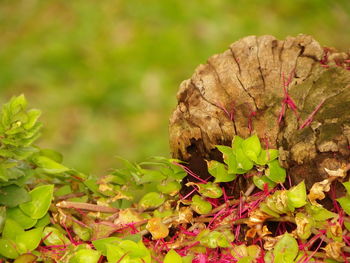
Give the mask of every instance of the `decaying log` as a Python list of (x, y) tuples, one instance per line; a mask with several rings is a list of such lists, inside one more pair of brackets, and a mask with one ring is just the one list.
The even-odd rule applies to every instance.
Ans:
[(182, 82), (177, 95), (178, 104), (170, 119), (170, 146), (174, 157), (190, 162), (190, 166), (202, 177), (207, 176), (204, 159), (221, 159), (220, 153), (215, 149), (215, 145), (230, 145), (234, 134), (246, 138), (255, 132), (266, 147), (279, 149), (281, 162), (287, 169), (295, 183), (305, 179), (307, 186), (326, 177), (324, 168), (337, 169), (343, 164), (350, 162), (350, 54), (323, 47), (310, 36), (300, 35), (296, 37), (289, 37), (284, 40), (278, 40), (272, 36), (248, 36), (234, 43), (223, 53), (210, 57), (206, 63), (198, 66), (191, 78)]

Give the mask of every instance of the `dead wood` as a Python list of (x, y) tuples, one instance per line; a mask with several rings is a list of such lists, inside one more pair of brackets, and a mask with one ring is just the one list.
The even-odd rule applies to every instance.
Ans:
[[(311, 37), (306, 35), (300, 35), (296, 37), (288, 37), (284, 40), (278, 40), (272, 36), (248, 36), (234, 43), (225, 52), (210, 57), (206, 63), (198, 66), (191, 78), (182, 82), (177, 95), (178, 104), (170, 119), (170, 146), (174, 157), (190, 162), (190, 167), (202, 177), (207, 177), (205, 159), (221, 160), (221, 156), (214, 146), (219, 144), (230, 145), (234, 134), (246, 138), (255, 132), (266, 147), (279, 149), (281, 162), (285, 166), (295, 182), (305, 179), (308, 186), (327, 176), (323, 168), (336, 169), (345, 163), (349, 163), (350, 148), (350, 54), (323, 47)], [(292, 110), (294, 100), (296, 109)]]

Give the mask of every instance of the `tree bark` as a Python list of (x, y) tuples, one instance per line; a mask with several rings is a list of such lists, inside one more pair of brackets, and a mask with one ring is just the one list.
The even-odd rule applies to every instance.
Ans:
[(272, 36), (248, 36), (234, 43), (225, 52), (210, 57), (206, 63), (198, 66), (191, 78), (182, 82), (177, 95), (178, 104), (170, 119), (170, 145), (173, 157), (189, 162), (189, 166), (203, 178), (208, 176), (204, 159), (222, 160), (221, 154), (215, 149), (215, 145), (230, 145), (234, 135), (246, 138), (253, 134), (257, 134), (265, 147), (279, 149), (281, 162), (296, 183), (304, 179), (308, 187), (328, 176), (323, 168), (336, 169), (349, 162), (350, 150), (350, 54), (323, 47), (311, 37), (306, 35), (300, 35), (296, 37), (288, 37), (284, 40), (278, 40)]

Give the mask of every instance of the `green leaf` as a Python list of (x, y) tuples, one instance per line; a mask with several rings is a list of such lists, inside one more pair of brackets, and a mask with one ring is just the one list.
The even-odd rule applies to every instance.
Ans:
[(106, 256), (107, 254), (107, 248), (106, 246), (107, 244), (118, 245), (121, 240), (121, 238), (115, 237), (107, 237), (109, 238), (105, 238), (94, 240), (92, 242), (95, 248), (102, 253), (102, 255)]
[(253, 181), (256, 187), (257, 187), (261, 190), (264, 190), (264, 185), (267, 184), (268, 188), (269, 189), (273, 189), (276, 185), (276, 183), (270, 180), (267, 176), (263, 175), (261, 176), (253, 176)]
[(241, 144), (242, 149), (244, 153), (248, 158), (256, 163), (259, 155), (261, 151), (261, 146), (260, 141), (257, 135), (254, 135), (244, 140)]
[(183, 262), (181, 257), (175, 250), (171, 249), (172, 250), (169, 250), (165, 257), (163, 262), (166, 263), (181, 263)]
[(96, 263), (98, 262), (101, 255), (100, 256), (100, 252), (97, 251), (92, 249), (82, 248), (84, 249), (79, 249), (78, 251), (74, 253), (73, 257), (69, 260), (69, 263)]
[(23, 233), (17, 236), (16, 237), (16, 244), (21, 251), (21, 253), (25, 253), (26, 252), (35, 250), (39, 244), (40, 243), (43, 230), (43, 228), (41, 227), (39, 228), (35, 228), (31, 230), (26, 231)]
[(146, 256), (148, 252), (148, 251), (146, 248), (142, 247), (140, 247), (139, 243), (129, 240), (123, 240), (119, 242), (118, 246), (132, 258), (142, 258)]
[(211, 231), (208, 229), (204, 229), (196, 238), (196, 240), (200, 241), (200, 244), (206, 247), (211, 248), (215, 248), (220, 247), (224, 248), (229, 247), (231, 246), (230, 241), (231, 243), (234, 239), (234, 235), (229, 231), (223, 232), (215, 231)]
[(7, 218), (5, 222), (4, 228), (3, 230), (2, 237), (6, 239), (15, 240), (16, 238), (16, 236), (18, 236), (24, 233), (24, 231), (23, 229), (16, 221), (9, 218)]
[(86, 241), (90, 240), (91, 236), (91, 232), (92, 232), (90, 228), (82, 226), (79, 224), (73, 221), (72, 226), (73, 231), (81, 240)]
[(22, 203), (27, 202), (31, 200), (30, 196), (26, 190), (16, 185), (11, 185), (0, 188), (0, 204), (9, 207), (14, 207)]
[(160, 193), (155, 192), (151, 192), (144, 195), (139, 202), (140, 207), (143, 209), (154, 208), (158, 207), (164, 203), (165, 199)]
[(288, 202), (288, 206), (291, 210), (293, 213), (294, 209), (295, 208), (299, 208), (304, 206), (307, 202), (307, 198), (306, 187), (304, 181), (303, 181), (297, 185), (291, 188), (287, 191)]
[(181, 189), (181, 184), (179, 182), (175, 181), (165, 181), (157, 185), (157, 189), (161, 192), (165, 194), (168, 194), (172, 196), (179, 192)]
[(277, 242), (273, 251), (274, 257), (275, 262), (284, 263), (293, 263), (299, 251), (298, 244), (296, 240), (290, 234), (286, 233), (285, 233), (281, 239)]
[(24, 123), (23, 127), (27, 130), (28, 130), (34, 127), (34, 126), (38, 120), (41, 114), (41, 111), (36, 109), (32, 109), (28, 111), (27, 110), (27, 115), (28, 119), (26, 123)]
[(52, 227), (45, 227), (42, 233), (42, 237), (43, 241), (46, 246), (59, 246), (71, 244), (68, 238), (61, 232), (56, 228)]
[(36, 222), (35, 227), (44, 227), (50, 224), (50, 217), (49, 213), (46, 213), (45, 216), (37, 220), (37, 224)]
[[(125, 260), (129, 259), (129, 257), (126, 252), (125, 252), (120, 248), (116, 245), (109, 244), (105, 244), (107, 253), (106, 255), (108, 262), (128, 263), (130, 262)], [(122, 258), (123, 256), (123, 260), (119, 260)]]
[(30, 192), (31, 200), (30, 202), (24, 203), (20, 205), (21, 210), (26, 214), (32, 218), (34, 219), (38, 219), (43, 217), (47, 212), (50, 206), (53, 197), (53, 193), (54, 185), (43, 185), (35, 188)]
[(62, 163), (63, 159), (63, 155), (60, 153), (51, 149), (40, 149), (40, 155), (43, 156), (44, 156), (58, 163)]
[(322, 221), (320, 222), (327, 220), (331, 218), (334, 218), (337, 214), (334, 213), (328, 210), (323, 207), (309, 204), (306, 207), (307, 212), (308, 212), (315, 221)]
[(347, 215), (350, 215), (350, 197), (348, 196), (344, 196), (346, 197), (343, 197), (336, 199), (339, 203), (344, 211), (345, 211)]
[(0, 239), (0, 255), (4, 256), (4, 257), (12, 259), (16, 259), (19, 255), (19, 254), (16, 249), (16, 245), (14, 241), (5, 238), (1, 238), (3, 239)]
[(274, 160), (269, 163), (268, 164), (269, 169), (267, 170), (266, 171), (266, 176), (271, 180), (276, 183), (282, 183), (285, 181), (286, 177), (286, 173), (285, 169), (281, 167), (278, 160)]
[(235, 154), (236, 149), (241, 147), (241, 145), (244, 140), (244, 139), (237, 135), (235, 135), (232, 141), (232, 148)]
[(37, 222), (37, 220), (35, 219), (33, 219), (25, 214), (23, 212), (19, 207), (15, 207), (13, 208), (9, 208), (7, 211), (7, 217), (15, 221), (24, 229), (28, 229), (34, 226)]
[(278, 213), (275, 211), (269, 208), (266, 204), (267, 203), (261, 203), (260, 206), (261, 211), (262, 211), (267, 214), (272, 216), (278, 218), (280, 217), (279, 213)]
[(23, 254), (18, 257), (14, 262), (15, 263), (33, 263), (37, 262), (38, 257), (36, 255), (27, 253), (25, 254)]
[(225, 165), (217, 161), (211, 160), (212, 161), (207, 161), (208, 167), (208, 171), (214, 178), (215, 176), (215, 181), (216, 183), (221, 182), (228, 182), (233, 181), (236, 177), (236, 175), (234, 174), (229, 174), (227, 169), (226, 169)]
[(207, 214), (212, 210), (212, 206), (210, 202), (206, 201), (203, 199), (198, 195), (194, 195), (192, 198), (191, 208), (197, 213), (200, 214)]
[(56, 174), (66, 172), (70, 170), (70, 169), (63, 165), (45, 156), (37, 155), (32, 158), (32, 161), (40, 168), (45, 172), (49, 174)]
[(274, 149), (271, 149), (267, 150), (261, 150), (261, 151), (257, 159), (256, 163), (260, 165), (265, 165), (269, 162), (273, 161), (273, 160), (277, 159), (279, 153), (278, 150)]
[(252, 169), (254, 165), (253, 161), (250, 160), (245, 154), (242, 149), (240, 147), (236, 149), (236, 153), (237, 169), (241, 169), (245, 171), (246, 172)]
[(197, 184), (197, 185), (199, 188), (199, 193), (204, 196), (206, 197), (213, 198), (219, 198), (222, 196), (223, 192), (219, 185), (212, 182), (209, 182), (205, 184)]

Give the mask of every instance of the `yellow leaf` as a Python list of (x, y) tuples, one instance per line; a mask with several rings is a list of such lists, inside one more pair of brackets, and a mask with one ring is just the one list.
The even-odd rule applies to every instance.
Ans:
[(154, 240), (161, 239), (167, 237), (169, 233), (168, 227), (162, 222), (161, 218), (153, 218), (149, 220), (148, 221), (146, 228), (151, 234)]

